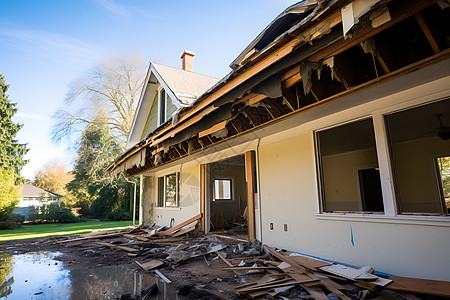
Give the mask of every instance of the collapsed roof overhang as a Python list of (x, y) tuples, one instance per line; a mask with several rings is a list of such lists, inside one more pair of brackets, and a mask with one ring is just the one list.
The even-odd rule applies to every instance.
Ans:
[[(232, 64), (234, 68), (228, 75), (197, 99), (193, 106), (182, 108), (174, 119), (157, 128), (125, 153), (106, 169), (114, 173), (123, 172), (129, 177), (181, 158), (205, 148), (311, 109), (373, 85), (396, 77), (425, 65), (448, 58), (448, 45), (444, 42), (449, 33), (437, 26), (426, 26), (429, 20), (446, 18), (448, 10), (442, 1), (396, 0), (350, 1), (332, 0), (328, 1), (302, 1), (309, 4), (300, 14), (295, 14), (297, 21), (290, 20), (292, 13), (283, 13), (262, 32), (258, 37)], [(428, 45), (423, 46), (413, 45), (397, 46), (405, 48), (407, 59), (399, 62), (383, 39), (396, 43), (396, 35), (401, 34), (405, 28), (420, 31)], [(278, 36), (277, 22), (294, 22)], [(353, 23), (344, 36), (342, 29), (348, 26), (348, 8), (351, 4), (350, 18)], [(300, 9), (301, 5), (294, 5), (291, 9)], [(267, 36), (275, 38), (269, 43)], [(360, 60), (355, 66), (352, 60)], [(432, 27), (435, 31), (427, 35)], [(422, 13), (428, 19), (425, 23)], [(253, 50), (263, 45), (257, 52)], [(410, 19), (417, 23), (413, 26)]]

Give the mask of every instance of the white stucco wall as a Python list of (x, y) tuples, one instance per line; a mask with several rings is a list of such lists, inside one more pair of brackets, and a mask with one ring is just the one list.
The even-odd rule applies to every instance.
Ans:
[[(415, 225), (327, 220), (322, 220), (315, 217), (319, 200), (316, 184), (312, 133), (259, 147), (259, 154), (263, 242), (270, 245), (358, 266), (371, 265), (377, 270), (397, 275), (444, 280), (450, 280), (448, 255), (450, 247), (450, 228), (437, 226)], [(288, 232), (283, 231), (284, 224), (288, 224)], [(270, 230), (269, 223), (274, 223), (274, 229)]]

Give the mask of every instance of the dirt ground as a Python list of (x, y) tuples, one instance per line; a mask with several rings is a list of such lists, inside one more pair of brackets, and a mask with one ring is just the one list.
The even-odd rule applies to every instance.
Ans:
[[(243, 276), (239, 276), (229, 271), (221, 270), (227, 266), (214, 252), (174, 264), (167, 263), (157, 269), (172, 281), (170, 288), (174, 290), (181, 289), (181, 294), (185, 294), (187, 299), (244, 299), (233, 288), (243, 283), (258, 280), (263, 275), (257, 274), (250, 274)], [(31, 252), (46, 251), (62, 253), (56, 259), (62, 261), (65, 266), (71, 270), (78, 269), (98, 268), (110, 266), (130, 268), (139, 272), (145, 272), (134, 261), (143, 262), (156, 258), (163, 258), (165, 254), (140, 255), (136, 257), (130, 257), (125, 251), (107, 248), (98, 248), (86, 249), (94, 246), (88, 243), (80, 247), (64, 247), (68, 244), (60, 244), (56, 242), (69, 238), (62, 236), (29, 240), (11, 241), (0, 243), (0, 251), (13, 255)], [(228, 246), (220, 252), (227, 253), (229, 258), (233, 256), (238, 257), (233, 252), (239, 242), (227, 239), (220, 239), (221, 243)], [(106, 242), (124, 242), (123, 237)], [(146, 252), (149, 248), (142, 248), (141, 252)], [(153, 270), (146, 273), (154, 274)], [(69, 237), (74, 239), (76, 236)]]

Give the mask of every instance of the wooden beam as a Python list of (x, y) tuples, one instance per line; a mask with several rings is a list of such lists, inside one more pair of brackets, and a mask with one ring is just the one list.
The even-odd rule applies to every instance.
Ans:
[(439, 53), (441, 51), (434, 37), (426, 23), (422, 16), (420, 12), (419, 12), (415, 14), (415, 17), (420, 26), (428, 41), (432, 48), (435, 53)]
[(169, 229), (158, 233), (158, 235), (162, 236), (166, 235), (170, 235), (177, 230), (178, 230), (187, 225), (202, 218), (202, 213), (199, 214), (175, 226)]
[(201, 228), (202, 232), (205, 232), (206, 228), (205, 226), (206, 222), (205, 217), (206, 191), (206, 164), (201, 164), (200, 167), (200, 213), (202, 216), (200, 223), (201, 221)]
[(285, 88), (288, 88), (301, 81), (301, 77), (299, 73), (297, 73), (297, 74), (283, 81)]
[(372, 28), (371, 24), (368, 24), (358, 32), (355, 32), (351, 38), (344, 39), (344, 37), (338, 41), (321, 50), (316, 52), (308, 58), (309, 61), (316, 62), (336, 55), (344, 51), (377, 34), (420, 11), (436, 2), (429, 0), (411, 0), (409, 1), (403, 1), (397, 4), (399, 5), (389, 10), (391, 15), (391, 20), (376, 28)]
[(210, 134), (218, 131), (224, 128), (225, 128), (226, 124), (227, 124), (227, 120), (220, 122), (207, 129), (203, 131), (199, 132), (199, 138), (201, 138)]
[(248, 227), (248, 240), (251, 241), (256, 239), (255, 215), (254, 199), (255, 189), (254, 190), (256, 177), (254, 176), (255, 172), (255, 151), (247, 151), (245, 154), (245, 168), (247, 187), (247, 203), (248, 221), (247, 219)]

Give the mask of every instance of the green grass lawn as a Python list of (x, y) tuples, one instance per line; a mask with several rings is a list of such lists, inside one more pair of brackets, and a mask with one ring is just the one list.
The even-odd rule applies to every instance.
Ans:
[(122, 229), (132, 225), (132, 221), (94, 221), (92, 222), (87, 222), (63, 224), (57, 223), (29, 225), (22, 225), (22, 228), (7, 230), (0, 230), (0, 242), (15, 240), (29, 239), (38, 238), (61, 235), (69, 235), (85, 233), (97, 230), (103, 230)]

